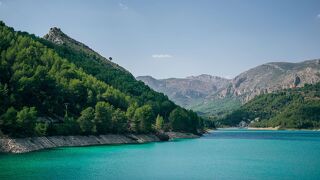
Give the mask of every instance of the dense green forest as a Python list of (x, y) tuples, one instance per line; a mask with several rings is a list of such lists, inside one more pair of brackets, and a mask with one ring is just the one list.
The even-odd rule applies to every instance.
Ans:
[(270, 127), (291, 128), (295, 128), (299, 129), (306, 128), (320, 128), (320, 83), (312, 85), (308, 85), (308, 84), (301, 88), (297, 88), (282, 90), (274, 93), (266, 94), (261, 95), (256, 97), (244, 105), (239, 109), (229, 114), (222, 118), (216, 121), (221, 125), (236, 126), (242, 121), (247, 123), (253, 127)]
[(24, 32), (17, 32), (0, 21), (0, 130), (0, 134), (18, 137), (31, 136), (58, 135), (121, 133), (131, 132), (136, 133), (149, 133), (161, 130), (167, 130), (196, 133), (203, 128), (203, 119), (199, 118), (193, 111), (184, 109), (176, 105), (161, 93), (157, 93), (141, 82), (136, 80), (129, 72), (118, 66), (114, 66), (101, 56), (86, 49), (66, 44), (58, 45), (46, 40)]

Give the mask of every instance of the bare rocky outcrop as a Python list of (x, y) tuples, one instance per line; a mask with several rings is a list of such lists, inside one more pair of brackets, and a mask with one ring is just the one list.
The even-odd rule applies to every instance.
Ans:
[(54, 27), (52, 29), (51, 27), (49, 33), (44, 36), (44, 38), (50, 41), (51, 41), (56, 44), (60, 45), (64, 43), (63, 39), (64, 35), (60, 28)]
[(87, 136), (62, 136), (40, 137), (16, 138), (4, 138), (0, 139), (0, 152), (17, 153), (22, 153), (45, 149), (60, 147), (84, 146), (97, 145), (121, 144), (131, 144), (153, 142), (157, 142), (161, 140), (155, 135), (151, 134), (141, 134), (137, 135), (133, 134), (123, 135), (119, 135), (109, 134), (111, 135)]
[(170, 139), (187, 139), (194, 138), (198, 138), (201, 136), (190, 133), (173, 132), (166, 132), (165, 134), (169, 136)]
[(61, 136), (39, 137), (16, 138), (12, 138), (4, 137), (0, 138), (0, 152), (5, 153), (24, 153), (43, 149), (47, 149), (59, 147), (69, 147), (82, 146), (103, 145), (126, 144), (136, 144), (153, 142), (166, 141), (170, 139), (181, 138), (195, 138), (199, 137), (199, 136), (188, 133), (170, 132), (159, 134), (130, 134), (120, 135), (114, 134), (102, 135), (92, 136), (94, 135), (86, 136)]

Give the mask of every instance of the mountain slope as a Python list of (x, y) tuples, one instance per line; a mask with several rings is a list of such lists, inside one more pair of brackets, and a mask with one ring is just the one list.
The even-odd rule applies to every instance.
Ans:
[(118, 65), (103, 57), (91, 49), (87, 46), (71, 38), (65, 34), (58, 28), (51, 28), (48, 34), (44, 35), (44, 39), (38, 39), (44, 44), (49, 47), (54, 49), (60, 56), (66, 58), (78, 66), (84, 69), (88, 73), (93, 75), (97, 78), (113, 86), (134, 96), (143, 96), (144, 93), (154, 93), (154, 91), (150, 91), (150, 88), (146, 86), (142, 83), (135, 80), (134, 76), (126, 70)]
[[(242, 73), (234, 78), (229, 85), (222, 90), (216, 93), (214, 93), (206, 97), (204, 101), (195, 106), (192, 107), (193, 110), (202, 112), (209, 115), (219, 116), (241, 107), (239, 106), (247, 102), (256, 96), (261, 94), (270, 93), (278, 90), (295, 87), (302, 87), (306, 84), (313, 84), (320, 81), (320, 59), (310, 60), (298, 63), (276, 62), (264, 64), (251, 69)], [(225, 106), (232, 103), (233, 107)]]
[(62, 32), (60, 28), (54, 27), (49, 29), (49, 31), (43, 38), (54, 43), (54, 44), (66, 46), (76, 51), (78, 52), (76, 53), (82, 53), (86, 54), (90, 56), (96, 60), (100, 60), (103, 63), (118, 69), (124, 72), (127, 72), (127, 70), (105, 58), (93, 50), (89, 47), (84, 44), (69, 37), (69, 36)]
[(222, 96), (225, 93), (229, 93), (233, 96), (240, 96), (245, 103), (257, 95), (264, 93), (269, 93), (277, 90), (295, 87), (301, 87), (305, 84), (313, 84), (320, 81), (320, 60), (318, 59), (314, 60), (305, 61), (298, 63), (274, 62), (261, 65), (251, 69), (239, 75), (232, 80), (232, 87), (226, 92), (221, 93)]
[(104, 58), (86, 46), (70, 38), (59, 30), (60, 40), (55, 43), (24, 32), (17, 32), (0, 22), (0, 109), (0, 134), (12, 136), (35, 136), (54, 135), (123, 133), (127, 132), (142, 133), (155, 132), (154, 127), (157, 115), (163, 119), (158, 129), (194, 132), (202, 128), (202, 121), (194, 112), (186, 110), (176, 105), (165, 96), (152, 90), (141, 82), (137, 81), (128, 71)]
[[(133, 75), (123, 68), (98, 54), (85, 45), (73, 39), (67, 35), (62, 32), (59, 28), (51, 28), (48, 34), (44, 36), (44, 39), (39, 39), (47, 46), (54, 49), (61, 57), (66, 58), (71, 62), (75, 64), (82, 69), (87, 73), (92, 75), (98, 79), (128, 94), (134, 98), (137, 102), (139, 106), (145, 104), (152, 106), (154, 113), (163, 116), (166, 121), (170, 120), (169, 119), (170, 112), (174, 110), (177, 106), (165, 96), (161, 93), (156, 92), (151, 89), (142, 82), (135, 79)], [(57, 44), (57, 39), (59, 39)], [(191, 114), (194, 112), (190, 112)]]
[(320, 128), (320, 83), (313, 85), (307, 85), (303, 87), (299, 88), (295, 88), (283, 90), (277, 92), (266, 94), (260, 95), (254, 98), (235, 111), (218, 120), (217, 123), (221, 125), (233, 126), (237, 126), (241, 122), (242, 125), (247, 124), (253, 127), (269, 127), (292, 128)]

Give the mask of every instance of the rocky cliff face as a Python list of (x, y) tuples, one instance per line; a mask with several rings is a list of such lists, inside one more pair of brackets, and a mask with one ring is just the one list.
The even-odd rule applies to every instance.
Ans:
[(67, 36), (62, 32), (60, 28), (54, 27), (52, 29), (51, 27), (49, 33), (44, 36), (44, 39), (46, 39), (53, 42), (53, 43), (58, 44), (60, 45), (64, 43), (65, 39), (73, 40)]
[(224, 90), (218, 93), (221, 97), (230, 96), (239, 96), (244, 103), (256, 96), (260, 94), (273, 92), (278, 90), (290, 88), (301, 87), (305, 84), (313, 84), (320, 81), (320, 59), (314, 60), (306, 61), (299, 63), (274, 62), (261, 65), (242, 73), (233, 79), (228, 89), (224, 89)]
[(302, 87), (305, 83), (312, 84), (320, 81), (320, 59), (310, 60), (298, 63), (274, 62), (261, 65), (244, 72), (235, 77), (234, 79), (230, 80), (218, 77), (207, 75), (194, 76), (181, 79), (174, 79), (176, 78), (158, 80), (148, 76), (137, 77), (137, 79), (144, 82), (152, 88), (167, 95), (170, 99), (183, 106), (202, 113), (213, 114), (223, 112), (227, 109), (229, 111), (230, 104), (239, 104), (233, 107), (234, 108), (260, 94), (273, 92), (279, 90), (289, 88)]

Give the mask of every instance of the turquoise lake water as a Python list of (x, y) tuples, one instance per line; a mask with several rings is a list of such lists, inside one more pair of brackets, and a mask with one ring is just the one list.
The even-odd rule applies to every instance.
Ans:
[(263, 131), (224, 129), (216, 131), (201, 138), (158, 143), (154, 143), (135, 145), (103, 146), (59, 148), (23, 154), (0, 154), (0, 179), (93, 179), (320, 179), (320, 132), (312, 131)]

